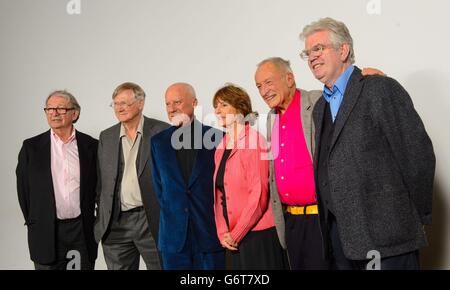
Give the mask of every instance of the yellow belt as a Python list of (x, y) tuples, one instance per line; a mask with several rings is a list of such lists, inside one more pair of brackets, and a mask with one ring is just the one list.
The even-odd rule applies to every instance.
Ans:
[[(318, 214), (318, 207), (316, 203), (315, 205), (297, 206), (288, 205), (286, 209), (286, 211), (293, 215), (302, 215), (307, 214), (305, 215), (312, 214)], [(305, 210), (306, 208), (306, 212)]]

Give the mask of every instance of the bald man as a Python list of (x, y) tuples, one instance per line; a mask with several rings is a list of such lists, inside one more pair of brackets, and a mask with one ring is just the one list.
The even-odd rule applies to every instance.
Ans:
[(215, 147), (222, 137), (222, 132), (202, 124), (195, 118), (194, 109), (197, 105), (197, 98), (193, 87), (185, 83), (176, 83), (168, 87), (165, 96), (166, 110), (170, 121), (173, 126), (161, 132), (153, 137), (151, 142), (152, 170), (155, 191), (160, 204), (160, 221), (158, 247), (162, 255), (163, 268), (171, 270), (207, 270), (224, 269), (224, 252), (217, 238), (214, 219), (213, 198), (213, 180)]

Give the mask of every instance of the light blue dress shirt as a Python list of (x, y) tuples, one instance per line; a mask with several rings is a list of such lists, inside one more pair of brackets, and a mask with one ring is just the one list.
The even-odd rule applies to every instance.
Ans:
[(335, 83), (333, 87), (333, 92), (328, 87), (324, 86), (323, 95), (325, 99), (330, 105), (331, 116), (334, 123), (340, 107), (344, 96), (346, 87), (350, 77), (354, 69), (354, 65), (350, 65), (338, 79)]

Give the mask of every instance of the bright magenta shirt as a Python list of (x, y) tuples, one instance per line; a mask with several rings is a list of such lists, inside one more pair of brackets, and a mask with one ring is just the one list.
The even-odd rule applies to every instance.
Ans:
[(280, 197), (281, 202), (288, 205), (304, 205), (316, 203), (313, 162), (307, 147), (304, 135), (301, 118), (300, 101), (301, 95), (299, 90), (297, 90), (290, 105), (284, 113), (277, 115), (272, 131), (272, 136), (278, 136), (278, 138), (272, 138), (272, 144), (273, 148), (278, 148), (279, 153), (277, 157), (274, 161), (276, 182)]

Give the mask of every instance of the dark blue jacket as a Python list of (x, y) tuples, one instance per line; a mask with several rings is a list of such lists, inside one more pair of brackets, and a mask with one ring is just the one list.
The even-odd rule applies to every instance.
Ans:
[[(154, 136), (151, 141), (152, 171), (155, 191), (160, 204), (160, 220), (158, 245), (159, 251), (177, 253), (182, 250), (189, 233), (193, 232), (192, 240), (198, 247), (199, 251), (206, 252), (213, 252), (222, 249), (218, 240), (214, 218), (213, 176), (214, 172), (214, 159), (215, 147), (222, 137), (222, 132), (211, 127), (203, 125), (195, 120), (197, 128), (201, 128), (202, 144), (197, 153), (191, 175), (187, 185), (185, 181), (176, 155), (176, 151), (171, 142), (173, 133), (177, 131), (177, 127), (171, 127)], [(188, 231), (189, 223), (193, 230)], [(196, 138), (196, 142), (201, 141)]]

